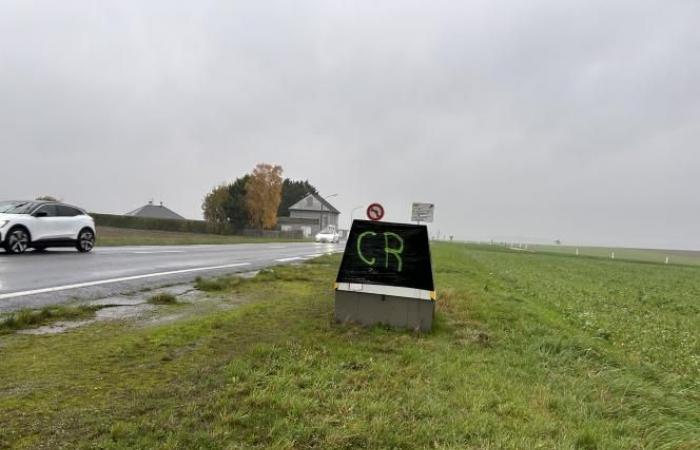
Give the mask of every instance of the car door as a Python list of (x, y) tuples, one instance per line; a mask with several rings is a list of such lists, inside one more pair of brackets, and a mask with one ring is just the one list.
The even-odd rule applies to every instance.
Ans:
[(61, 238), (61, 221), (58, 215), (56, 205), (52, 204), (43, 205), (33, 212), (33, 225), (30, 230), (33, 241), (55, 240)]
[(83, 213), (77, 209), (66, 205), (57, 205), (57, 212), (60, 219), (60, 228), (61, 238), (66, 239), (76, 239), (81, 227), (80, 217)]

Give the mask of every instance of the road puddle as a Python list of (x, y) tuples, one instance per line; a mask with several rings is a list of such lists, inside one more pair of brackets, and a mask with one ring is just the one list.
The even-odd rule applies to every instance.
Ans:
[(58, 334), (98, 322), (122, 320), (139, 320), (144, 319), (153, 324), (171, 321), (184, 316), (184, 314), (173, 314), (161, 317), (157, 313), (160, 306), (149, 303), (149, 299), (156, 295), (165, 293), (175, 296), (178, 304), (191, 304), (206, 294), (196, 290), (191, 284), (170, 286), (157, 289), (139, 292), (128, 295), (115, 296), (89, 301), (81, 304), (98, 308), (95, 312), (95, 317), (87, 320), (63, 321), (58, 321), (51, 324), (17, 331), (18, 334), (35, 335), (47, 335)]
[[(216, 308), (228, 309), (236, 307), (245, 302), (243, 298), (230, 301), (222, 302), (220, 298), (213, 298), (206, 293), (197, 289), (191, 284), (181, 284), (133, 293), (125, 295), (114, 296), (83, 302), (75, 303), (97, 308), (93, 318), (73, 321), (65, 320), (55, 322), (48, 325), (19, 330), (15, 333), (29, 335), (49, 335), (58, 334), (99, 322), (126, 320), (136, 321), (144, 325), (150, 326), (174, 321), (207, 309)], [(163, 305), (153, 304), (148, 301), (159, 294), (168, 294), (176, 298), (176, 302), (171, 305)], [(257, 275), (258, 270), (239, 274), (240, 278), (251, 278)], [(181, 310), (173, 310), (172, 305), (189, 306)]]
[(35, 335), (46, 335), (62, 333), (66, 331), (84, 326), (96, 322), (92, 318), (91, 320), (59, 322), (56, 322), (50, 325), (43, 326), (36, 328), (26, 329), (17, 331), (18, 334)]

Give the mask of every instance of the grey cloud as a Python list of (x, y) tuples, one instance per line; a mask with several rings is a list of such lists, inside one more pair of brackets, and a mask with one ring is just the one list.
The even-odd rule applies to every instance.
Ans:
[(438, 221), (431, 227), (464, 238), (485, 239), (496, 236), (530, 236), (574, 242), (700, 248), (696, 202), (700, 116), (700, 34), (696, 25), (700, 4), (694, 1), (644, 2), (397, 1), (380, 2), (63, 2), (57, 3), (3, 2), (0, 20), (0, 152), (4, 166), (19, 161), (26, 171), (5, 171), (0, 181), (2, 197), (26, 197), (53, 192), (96, 211), (126, 212), (154, 196), (188, 217), (198, 217), (201, 198), (214, 185), (249, 170), (260, 160), (281, 163), (290, 177), (308, 178), (325, 193), (340, 193), (336, 202), (348, 219), (351, 208), (377, 200), (385, 203), (391, 220), (407, 220), (410, 201), (435, 201)]

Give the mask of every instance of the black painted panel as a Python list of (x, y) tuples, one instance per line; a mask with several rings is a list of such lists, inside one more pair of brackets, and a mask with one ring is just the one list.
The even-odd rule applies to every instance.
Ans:
[(427, 227), (423, 225), (355, 220), (351, 228), (337, 279), (338, 282), (344, 282), (406, 287), (434, 291), (434, 285)]

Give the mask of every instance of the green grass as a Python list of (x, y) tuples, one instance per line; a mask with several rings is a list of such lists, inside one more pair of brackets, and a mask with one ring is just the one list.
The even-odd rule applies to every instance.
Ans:
[(104, 246), (143, 245), (186, 245), (219, 244), (259, 243), (272, 242), (279, 242), (292, 241), (288, 239), (275, 239), (228, 235), (208, 234), (175, 232), (106, 227), (97, 227), (97, 246)]
[(0, 342), (0, 446), (23, 448), (308, 448), (331, 449), (363, 448), (516, 449), (695, 449), (700, 447), (700, 268), (646, 264), (505, 251), (464, 245), (434, 244), (433, 251), (439, 298), (435, 330), (430, 334), (335, 325), (332, 320), (332, 287), (339, 257), (324, 257), (305, 265), (277, 267), (252, 279), (222, 278), (207, 295), (228, 301), (245, 296), (250, 303), (236, 309), (223, 309), (160, 325), (101, 323), (57, 336), (6, 335)]
[(97, 308), (88, 306), (56, 306), (52, 307), (47, 307), (37, 310), (24, 309), (11, 313), (0, 315), (0, 335), (11, 333), (20, 330), (39, 327), (60, 321), (76, 320), (85, 319), (93, 317)]
[(195, 281), (195, 287), (201, 291), (210, 292), (222, 291), (228, 289), (234, 288), (240, 284), (242, 278), (236, 277), (229, 277), (209, 278), (205, 278), (197, 277)]
[(579, 251), (579, 257), (587, 257), (611, 259), (613, 252), (616, 260), (623, 260), (664, 264), (667, 257), (671, 265), (700, 265), (700, 251), (667, 250), (661, 249), (643, 249), (616, 247), (586, 247), (546, 245), (528, 245), (528, 250), (534, 251), (540, 253), (545, 253), (560, 254), (570, 256), (575, 256), (577, 248)]

